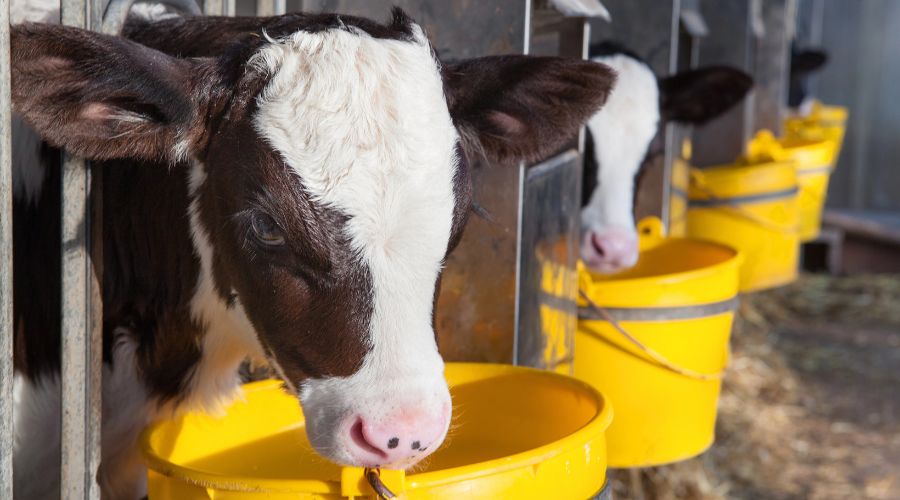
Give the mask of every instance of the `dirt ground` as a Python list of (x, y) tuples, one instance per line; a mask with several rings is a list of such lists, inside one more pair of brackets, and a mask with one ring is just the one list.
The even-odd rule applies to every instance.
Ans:
[(641, 500), (696, 499), (883, 499), (900, 500), (900, 276), (869, 276), (845, 278), (807, 275), (788, 287), (743, 297), (732, 340), (733, 357), (721, 396), (716, 445), (703, 456), (675, 465), (639, 471), (616, 471), (614, 489), (618, 499)]

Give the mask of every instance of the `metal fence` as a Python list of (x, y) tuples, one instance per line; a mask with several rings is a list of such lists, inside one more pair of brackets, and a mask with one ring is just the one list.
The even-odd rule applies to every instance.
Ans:
[(12, 269), (12, 208), (11, 101), (10, 60), (9, 0), (0, 0), (0, 498), (12, 498), (13, 491), (12, 478), (13, 424), (13, 386)]
[[(60, 499), (100, 499), (100, 492), (95, 476), (100, 460), (102, 373), (102, 302), (101, 298), (102, 256), (102, 180), (99, 169), (93, 171), (83, 159), (67, 156), (63, 160), (61, 283), (62, 287), (61, 450)], [(10, 0), (0, 0), (0, 499), (11, 499), (13, 495), (14, 404), (13, 385), (13, 253), (12, 208), (13, 204), (11, 119), (10, 30)], [(118, 33), (133, 0), (60, 0), (61, 24), (113, 34)], [(206, 0), (203, 12), (214, 15), (234, 15), (235, 0)], [(257, 0), (257, 13), (262, 16), (285, 12), (285, 0)]]

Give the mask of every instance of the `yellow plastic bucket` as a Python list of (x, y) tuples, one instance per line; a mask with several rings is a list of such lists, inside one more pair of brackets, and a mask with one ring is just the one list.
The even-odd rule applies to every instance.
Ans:
[[(595, 389), (573, 378), (542, 371), (512, 366), (450, 363), (445, 370), (456, 410), (453, 429), (444, 446), (414, 473), (383, 470), (380, 475), (385, 486), (404, 499), (514, 498), (533, 499), (566, 498), (588, 498), (604, 488), (606, 477), (605, 432), (613, 418), (611, 408)], [(241, 499), (320, 499), (375, 498), (362, 469), (336, 466), (315, 455), (306, 438), (303, 416), (296, 398), (287, 395), (275, 380), (245, 385), (246, 401), (234, 404), (222, 420), (196, 413), (149, 427), (141, 437), (142, 452), (149, 469), (148, 486), (150, 500)]]
[(683, 238), (662, 239), (658, 220), (640, 222), (642, 251), (636, 267), (615, 275), (597, 275), (582, 272), (581, 291), (608, 316), (604, 317), (583, 299), (575, 346), (575, 375), (600, 390), (616, 408), (616, 417), (607, 433), (609, 466), (614, 467), (641, 467), (659, 465), (686, 459), (702, 453), (713, 443), (721, 376), (728, 362), (728, 346), (738, 291), (741, 257), (736, 250), (719, 244)]
[(771, 162), (757, 165), (729, 165), (691, 171), (690, 206), (688, 213), (688, 237), (716, 242), (736, 248), (745, 257), (741, 270), (740, 291), (749, 292), (783, 285), (795, 281), (798, 271), (799, 247), (798, 231), (799, 219), (797, 200), (798, 190), (796, 170), (794, 162)]
[(799, 223), (799, 238), (802, 243), (818, 238), (821, 227), (822, 215), (827, 195), (829, 180), (836, 161), (836, 143), (826, 139), (817, 139), (794, 136), (777, 139), (768, 131), (760, 131), (748, 146), (748, 159), (750, 163), (770, 161), (793, 161), (797, 170)]
[(839, 156), (844, 140), (849, 112), (847, 107), (825, 105), (817, 101), (813, 103), (810, 114), (803, 116), (788, 117), (784, 122), (785, 136), (789, 138), (799, 138), (809, 140), (829, 140), (835, 145), (835, 158)]

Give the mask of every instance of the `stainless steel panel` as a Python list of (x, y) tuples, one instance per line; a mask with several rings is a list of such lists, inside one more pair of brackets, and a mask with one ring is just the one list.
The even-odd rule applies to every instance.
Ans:
[(0, 498), (11, 499), (13, 492), (12, 456), (14, 436), (13, 427), (13, 328), (12, 233), (11, 121), (12, 117), (11, 103), (10, 60), (9, 0), (0, 0)]
[(824, 5), (821, 44), (829, 55), (829, 62), (818, 78), (818, 97), (827, 103), (849, 106), (850, 119), (839, 165), (832, 177), (827, 203), (828, 207), (895, 211), (900, 210), (900, 171), (897, 167), (897, 160), (900, 156), (900, 142), (897, 135), (900, 130), (900, 102), (897, 98), (897, 83), (900, 79), (900, 67), (897, 60), (900, 43), (900, 3), (893, 0), (869, 0), (853, 2), (825, 0)]
[(286, 0), (256, 0), (256, 15), (261, 16), (269, 16), (282, 14), (286, 12)]
[(520, 254), (520, 285), (517, 340), (515, 348), (517, 364), (565, 372), (571, 372), (575, 330), (577, 319), (577, 271), (582, 157), (577, 150), (569, 150), (527, 170), (524, 186)]
[(436, 315), (436, 326), (441, 354), (449, 361), (477, 361), (503, 363), (513, 363), (516, 331), (516, 315), (519, 209), (525, 178), (525, 168), (521, 165), (478, 165), (475, 171), (474, 195), (477, 204), (487, 217), (472, 213), (460, 244), (448, 258), (442, 280)]
[(236, 12), (236, 0), (202, 0), (203, 7), (203, 11), (206, 15), (215, 16), (219, 16), (223, 15), (230, 16), (234, 16)]
[(526, 51), (526, 25), (530, 7), (528, 0), (492, 0), (488, 1), (456, 0), (437, 2), (418, 0), (376, 0), (363, 2), (356, 0), (301, 0), (300, 5), (302, 10), (312, 12), (337, 12), (363, 16), (379, 20), (387, 20), (391, 6), (401, 7), (423, 27), (440, 55), (445, 58), (464, 58), (503, 54), (520, 54)]
[(777, 135), (781, 134), (786, 110), (790, 57), (790, 46), (796, 19), (796, 0), (763, 0), (761, 12), (765, 29), (765, 36), (756, 38), (753, 76), (755, 81), (754, 122), (754, 131), (766, 129), (772, 131)]
[[(709, 34), (699, 42), (699, 66), (718, 64), (731, 65), (749, 73), (753, 73), (754, 26), (755, 22), (753, 13), (755, 1), (750, 0), (702, 0), (700, 6), (709, 27)], [(746, 144), (753, 132), (754, 93), (752, 93), (739, 105), (705, 125), (695, 129), (693, 136), (693, 165), (706, 166), (733, 162), (743, 151)]]

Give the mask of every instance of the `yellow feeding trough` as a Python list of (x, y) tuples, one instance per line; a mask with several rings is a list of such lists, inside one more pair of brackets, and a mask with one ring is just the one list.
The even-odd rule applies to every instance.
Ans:
[(722, 245), (683, 238), (661, 238), (661, 225), (656, 219), (640, 223), (642, 251), (636, 267), (613, 276), (582, 273), (580, 315), (575, 346), (575, 375), (601, 390), (615, 407), (616, 417), (607, 433), (609, 466), (614, 467), (647, 467), (683, 460), (700, 454), (713, 443), (721, 377), (729, 358), (728, 345), (737, 298), (741, 257), (736, 250)]
[(748, 159), (751, 164), (769, 161), (794, 161), (796, 169), (799, 191), (797, 200), (799, 215), (799, 238), (801, 242), (811, 241), (818, 237), (821, 227), (822, 215), (827, 195), (829, 180), (836, 161), (836, 143), (826, 139), (817, 139), (791, 136), (778, 140), (768, 131), (760, 131), (752, 141), (748, 149)]
[(692, 170), (689, 190), (688, 237), (716, 242), (736, 248), (745, 257), (741, 270), (740, 291), (749, 292), (783, 285), (796, 280), (799, 260), (799, 243), (798, 186), (794, 162), (772, 161), (758, 164), (739, 164)]
[[(576, 379), (552, 373), (511, 366), (451, 363), (445, 371), (455, 405), (453, 429), (445, 444), (414, 473), (383, 470), (380, 476), (385, 487), (403, 499), (587, 498), (600, 492), (606, 484), (606, 431), (612, 419), (612, 410), (597, 391)], [(303, 416), (296, 398), (287, 395), (274, 380), (245, 385), (246, 401), (234, 404), (222, 420), (196, 413), (152, 426), (142, 435), (142, 452), (149, 469), (148, 486), (150, 500), (237, 499), (319, 499), (376, 498), (363, 469), (340, 467), (327, 462), (312, 451), (305, 433)]]

